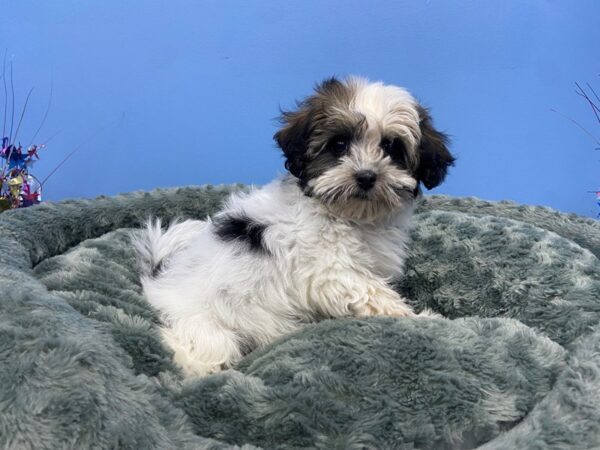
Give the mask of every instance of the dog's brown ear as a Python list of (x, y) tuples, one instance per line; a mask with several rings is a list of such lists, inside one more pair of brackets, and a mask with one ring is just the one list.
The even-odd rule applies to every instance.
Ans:
[(304, 181), (306, 162), (306, 155), (308, 150), (310, 138), (315, 126), (317, 118), (324, 116), (323, 108), (326, 104), (345, 99), (348, 95), (348, 90), (336, 77), (331, 77), (316, 85), (314, 94), (297, 103), (297, 110), (287, 111), (281, 111), (280, 121), (282, 125), (281, 129), (273, 136), (277, 144), (282, 150), (286, 160), (285, 165), (286, 169), (293, 175)]
[(447, 174), (448, 167), (454, 165), (455, 159), (448, 149), (449, 140), (448, 136), (434, 128), (432, 120), (428, 110), (419, 105), (418, 110), (420, 118), (421, 140), (419, 146), (419, 164), (416, 171), (416, 176), (418, 181), (422, 182), (427, 189), (431, 189), (442, 183)]
[(294, 176), (302, 180), (305, 165), (304, 158), (306, 152), (311, 129), (309, 108), (305, 105), (299, 103), (297, 111), (281, 111), (280, 121), (282, 125), (281, 129), (274, 134), (274, 139), (283, 152), (285, 159), (285, 167)]

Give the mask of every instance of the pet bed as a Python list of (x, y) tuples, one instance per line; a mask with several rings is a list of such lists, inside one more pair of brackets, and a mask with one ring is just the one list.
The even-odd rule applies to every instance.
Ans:
[(421, 201), (415, 216), (411, 247), (404, 280), (397, 287), (417, 309), (428, 307), (444, 315), (445, 319), (373, 318), (323, 321), (248, 355), (235, 369), (192, 381), (184, 381), (159, 337), (157, 314), (143, 301), (130, 237), (147, 216), (203, 218), (216, 210), (233, 187), (205, 187), (166, 190), (46, 204), (0, 214), (0, 448), (54, 448), (217, 449), (224, 448), (423, 449), (499, 449), (592, 448), (600, 445), (600, 225), (595, 221), (542, 208), (468, 198), (428, 197)]

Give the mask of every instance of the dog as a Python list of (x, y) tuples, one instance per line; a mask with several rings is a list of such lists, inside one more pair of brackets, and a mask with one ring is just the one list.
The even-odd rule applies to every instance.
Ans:
[(165, 342), (173, 351), (173, 358), (186, 376), (201, 376), (234, 366), (246, 354), (306, 325), (326, 318), (415, 315), (409, 305), (389, 284), (402, 276), (411, 214), (423, 186), (429, 190), (442, 182), (455, 159), (448, 149), (448, 137), (434, 128), (430, 114), (403, 88), (353, 77), (341, 80), (330, 78), (317, 85), (313, 94), (298, 103), (294, 110), (281, 112), (281, 127), (273, 137), (283, 153), (288, 174), (259, 189), (232, 195), (221, 212), (203, 221), (189, 220), (173, 224), (164, 231), (159, 220), (150, 222), (135, 242), (143, 269), (141, 280), (144, 294), (149, 303), (160, 312), (164, 325), (161, 330)]

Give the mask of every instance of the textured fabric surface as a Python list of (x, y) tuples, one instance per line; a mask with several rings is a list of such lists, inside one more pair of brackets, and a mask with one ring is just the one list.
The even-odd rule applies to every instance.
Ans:
[(417, 309), (428, 307), (446, 316), (442, 319), (384, 318), (329, 320), (308, 327), (246, 357), (235, 369), (185, 383), (159, 338), (157, 314), (143, 301), (130, 237), (147, 216), (203, 218), (216, 210), (233, 187), (216, 188), (186, 188), (42, 205), (0, 214), (0, 448), (8, 448), (314, 448), (433, 449), (584, 448), (600, 447), (600, 225), (593, 220), (513, 203), (435, 196), (423, 199), (415, 216), (406, 276), (397, 287)]

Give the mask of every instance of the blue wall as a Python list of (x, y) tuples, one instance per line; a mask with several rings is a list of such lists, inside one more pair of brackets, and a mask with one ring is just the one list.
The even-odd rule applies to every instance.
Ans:
[(407, 87), (431, 109), (437, 125), (453, 135), (453, 148), (459, 159), (447, 182), (435, 192), (495, 199), (511, 199), (594, 216), (598, 210), (590, 190), (600, 189), (600, 156), (593, 141), (567, 119), (551, 111), (553, 107), (600, 135), (600, 128), (586, 104), (574, 92), (574, 81), (590, 82), (599, 89), (600, 2), (596, 0), (412, 1), (231, 1), (69, 0), (55, 1), (3, 0), (1, 9), (0, 48), (6, 48), (13, 60), (18, 106), (22, 103), (29, 87), (36, 86), (21, 134), (25, 142), (41, 121), (53, 78), (54, 92), (51, 112), (40, 137), (42, 141), (55, 134), (34, 172), (43, 178), (71, 149), (86, 143), (46, 185), (45, 199), (100, 195), (161, 186), (229, 182), (265, 183), (282, 171), (282, 161), (272, 142), (278, 106), (291, 107), (295, 98), (308, 94), (314, 82), (332, 74), (358, 74)]

